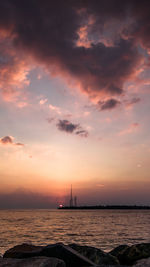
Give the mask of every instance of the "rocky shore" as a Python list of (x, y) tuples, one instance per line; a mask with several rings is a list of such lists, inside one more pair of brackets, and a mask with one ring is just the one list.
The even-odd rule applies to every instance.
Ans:
[(130, 246), (126, 245), (121, 245), (117, 247), (108, 253), (104, 252), (100, 249), (94, 247), (86, 246), (82, 246), (77, 244), (73, 244), (65, 245), (62, 243), (56, 243), (56, 244), (44, 246), (36, 246), (29, 244), (24, 244), (18, 245), (8, 250), (4, 253), (3, 257), (0, 257), (0, 267), (56, 267), (84, 267), (88, 266), (111, 267), (130, 267), (128, 266), (137, 267), (150, 267), (150, 243), (143, 243)]

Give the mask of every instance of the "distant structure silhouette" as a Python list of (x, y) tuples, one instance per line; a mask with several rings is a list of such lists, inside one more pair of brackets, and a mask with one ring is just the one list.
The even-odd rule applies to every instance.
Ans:
[(74, 199), (74, 206), (77, 207), (77, 196), (75, 196)]
[(70, 207), (73, 207), (73, 200), (72, 189), (72, 185), (71, 183), (71, 187), (70, 198)]

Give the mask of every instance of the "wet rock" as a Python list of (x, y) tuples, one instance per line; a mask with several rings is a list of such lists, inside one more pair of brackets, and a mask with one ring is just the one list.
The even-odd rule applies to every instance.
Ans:
[(119, 265), (119, 263), (118, 259), (114, 256), (104, 252), (100, 249), (94, 247), (86, 246), (82, 246), (75, 244), (70, 244), (69, 246), (78, 252), (92, 261), (96, 264), (99, 265), (103, 264), (108, 266), (109, 265)]
[(63, 261), (56, 258), (38, 257), (34, 257), (36, 258), (19, 259), (9, 258), (4, 258), (0, 259), (0, 267), (66, 267), (65, 263)]
[(24, 258), (28, 257), (27, 255), (29, 254), (29, 257), (31, 257), (35, 255), (36, 252), (36, 254), (40, 253), (43, 248), (42, 246), (36, 246), (29, 244), (23, 243), (23, 244), (15, 246), (12, 248), (11, 248), (4, 253), (3, 257), (6, 258)]
[[(122, 264), (133, 265), (136, 261), (142, 259), (150, 257), (150, 243), (141, 243), (143, 244), (139, 244), (133, 245), (129, 247), (123, 249), (118, 252), (118, 257), (117, 254), (116, 252), (115, 254), (117, 256), (119, 260), (121, 265)], [(111, 251), (110, 254), (114, 255), (114, 253), (115, 252)]]
[(146, 258), (148, 259), (143, 259), (138, 261), (135, 265), (132, 266), (135, 267), (150, 267), (150, 258)]

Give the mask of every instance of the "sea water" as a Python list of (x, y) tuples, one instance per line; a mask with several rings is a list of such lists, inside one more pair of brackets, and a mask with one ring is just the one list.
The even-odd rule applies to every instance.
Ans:
[(143, 242), (150, 242), (150, 210), (0, 210), (0, 253), (2, 254), (9, 248), (22, 243), (28, 243), (38, 245), (43, 245), (52, 244), (58, 242), (63, 242), (64, 244), (75, 243), (97, 247), (105, 251), (109, 251), (120, 244), (126, 244), (130, 245)]

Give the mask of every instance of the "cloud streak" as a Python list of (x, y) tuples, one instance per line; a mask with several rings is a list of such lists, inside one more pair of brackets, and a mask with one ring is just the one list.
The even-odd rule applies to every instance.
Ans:
[(139, 123), (131, 123), (133, 124), (129, 125), (129, 127), (119, 132), (119, 134), (120, 136), (134, 133), (137, 131), (140, 125)]

